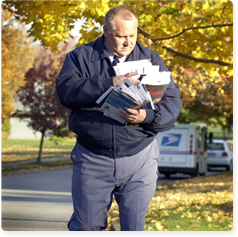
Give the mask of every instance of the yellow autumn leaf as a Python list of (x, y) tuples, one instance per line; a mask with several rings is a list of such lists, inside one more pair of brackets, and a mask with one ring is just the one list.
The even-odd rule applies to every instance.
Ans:
[(193, 228), (201, 228), (201, 226), (196, 224), (192, 225)]
[(206, 219), (206, 221), (211, 222), (212, 220), (213, 219), (209, 216), (207, 216)]
[(40, 1), (36, 1), (35, 4), (36, 7), (40, 6), (42, 3)]
[(233, 223), (231, 223), (227, 225), (229, 228), (233, 228)]
[(164, 227), (162, 226), (160, 221), (157, 221), (155, 224), (156, 227), (158, 231), (160, 231), (164, 229)]
[[(24, 78), (25, 74), (32, 66), (36, 53), (33, 48), (29, 39), (28, 39), (23, 27), (24, 24), (14, 19), (14, 15), (7, 10), (2, 9), (1, 15), (2, 17), (2, 29), (1, 33), (2, 45), (1, 58), (2, 62), (1, 73), (1, 94), (2, 98), (1, 107), (1, 115), (2, 127), (7, 123), (9, 118), (11, 117), (15, 110), (13, 103), (16, 102), (16, 93), (19, 89), (19, 88), (25, 84)], [(2, 138), (4, 138), (6, 134), (2, 128)]]

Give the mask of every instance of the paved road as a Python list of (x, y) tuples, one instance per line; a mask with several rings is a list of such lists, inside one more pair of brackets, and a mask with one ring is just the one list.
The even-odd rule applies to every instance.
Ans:
[(70, 189), (72, 169), (66, 169), (55, 171), (25, 174), (21, 175), (5, 176), (2, 177), (2, 229), (16, 231), (24, 230), (31, 231), (67, 231), (67, 223), (72, 213), (72, 201)]
[[(5, 176), (2, 177), (2, 229), (8, 231), (68, 231), (67, 227), (67, 223), (72, 213), (73, 208), (70, 190), (71, 188), (71, 183), (72, 169), (61, 170), (26, 174), (19, 175)], [(174, 181), (180, 179), (189, 178), (190, 176), (181, 174), (171, 175), (171, 179), (166, 179), (161, 173), (157, 182), (158, 185)], [(212, 174), (210, 171), (208, 174)]]

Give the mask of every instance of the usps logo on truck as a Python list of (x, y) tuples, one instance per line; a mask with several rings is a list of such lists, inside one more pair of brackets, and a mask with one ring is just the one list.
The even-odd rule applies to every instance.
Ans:
[(162, 146), (179, 146), (179, 143), (181, 138), (181, 134), (167, 134), (165, 135), (164, 136), (162, 140), (161, 145)]

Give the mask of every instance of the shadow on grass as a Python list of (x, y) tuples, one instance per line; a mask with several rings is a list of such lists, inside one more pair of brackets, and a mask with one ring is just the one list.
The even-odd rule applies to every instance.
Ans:
[[(6, 163), (24, 161), (33, 160), (37, 160), (38, 155), (38, 151), (25, 151), (21, 152), (14, 152), (2, 153), (2, 164)], [(42, 153), (42, 159), (48, 158), (59, 157), (65, 157), (70, 156), (70, 151), (58, 151), (60, 152), (54, 151), (50, 152), (47, 151)]]
[(46, 168), (61, 167), (66, 166), (70, 166), (73, 164), (70, 158), (69, 159), (63, 160), (54, 161), (44, 162), (39, 162), (33, 161), (27, 164), (26, 164), (6, 165), (2, 166), (2, 174), (4, 174), (8, 172), (18, 171), (25, 170), (23, 171), (29, 170), (42, 169)]
[(225, 213), (229, 213), (229, 214), (233, 213), (233, 202), (226, 202), (228, 203), (224, 203), (219, 205), (215, 205), (213, 206), (220, 210), (224, 212)]

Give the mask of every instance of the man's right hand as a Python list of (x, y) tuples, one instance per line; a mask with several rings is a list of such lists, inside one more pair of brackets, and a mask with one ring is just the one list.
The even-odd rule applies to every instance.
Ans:
[(139, 84), (140, 82), (140, 80), (132, 79), (132, 76), (138, 75), (138, 72), (130, 72), (132, 73), (128, 73), (124, 75), (118, 76), (113, 77), (113, 83), (114, 87), (117, 85), (119, 85), (123, 83), (126, 79), (130, 79), (131, 82), (135, 84)]

